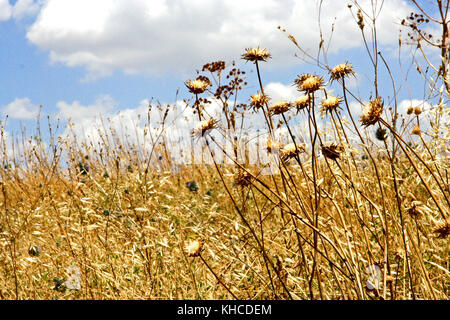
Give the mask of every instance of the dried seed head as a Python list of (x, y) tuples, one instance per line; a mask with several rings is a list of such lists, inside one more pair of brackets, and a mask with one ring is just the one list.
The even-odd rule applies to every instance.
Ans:
[(407, 113), (408, 115), (412, 114), (414, 110), (414, 109), (411, 105), (409, 108), (408, 106)]
[(414, 111), (415, 115), (420, 115), (422, 112), (422, 108), (418, 106), (414, 108)]
[(432, 232), (438, 235), (438, 238), (446, 238), (450, 233), (450, 218), (448, 218), (438, 223)]
[(419, 135), (421, 134), (421, 130), (419, 125), (416, 125), (412, 130), (412, 134), (415, 135)]
[(185, 248), (186, 252), (189, 257), (198, 257), (203, 249), (203, 242), (196, 240), (192, 240)]
[(386, 138), (387, 130), (384, 128), (379, 127), (379, 129), (378, 127), (375, 133), (376, 138), (381, 141), (384, 141)]
[(315, 75), (305, 74), (307, 75), (302, 75), (298, 77), (295, 81), (296, 85), (297, 85), (299, 90), (305, 91), (307, 93), (311, 93), (316, 91), (322, 88), (323, 84), (323, 78)]
[(257, 94), (251, 96), (250, 101), (250, 106), (252, 106), (255, 111), (260, 108), (264, 106), (264, 104), (268, 103), (270, 99), (267, 95), (261, 93), (257, 93)]
[(281, 152), (283, 162), (284, 161), (292, 158), (299, 153), (304, 151), (303, 147), (299, 146), (295, 147), (297, 146), (293, 143), (290, 143), (286, 145), (280, 150)]
[(291, 107), (291, 103), (284, 101), (279, 101), (271, 106), (269, 110), (271, 114), (276, 115), (284, 113), (288, 111), (289, 111), (290, 107)]
[(342, 98), (329, 95), (327, 99), (323, 100), (321, 104), (324, 108), (326, 112), (330, 112), (338, 108), (340, 103), (342, 102)]
[(255, 62), (258, 61), (265, 61), (269, 58), (271, 58), (271, 54), (265, 49), (266, 48), (262, 49), (258, 47), (256, 48), (246, 48), (246, 52), (242, 55), (242, 59), (249, 61)]
[(267, 151), (270, 153), (278, 153), (278, 152), (282, 147), (282, 146), (281, 142), (272, 140), (269, 139), (267, 142)]
[(299, 111), (303, 109), (308, 106), (310, 102), (310, 98), (309, 95), (303, 95), (297, 99), (294, 103), (297, 109), (297, 111)]
[(207, 87), (211, 85), (211, 83), (208, 78), (204, 76), (199, 76), (201, 77), (198, 77), (194, 80), (189, 80), (185, 82), (185, 84), (189, 91), (194, 94), (199, 94), (203, 93), (206, 89)]
[(344, 77), (350, 75), (354, 75), (354, 72), (352, 68), (351, 64), (346, 63), (342, 63), (337, 65), (330, 71), (332, 80), (336, 80)]
[(407, 213), (413, 217), (416, 218), (420, 218), (423, 212), (422, 213), (421, 207), (423, 207), (423, 203), (419, 201), (411, 201), (411, 204), (409, 208), (407, 208)]
[(252, 182), (252, 178), (253, 178), (249, 173), (243, 170), (239, 170), (237, 174), (236, 173), (234, 182), (236, 186), (237, 185), (243, 187), (249, 186)]
[(323, 156), (329, 159), (334, 160), (338, 159), (340, 157), (340, 153), (343, 151), (343, 147), (333, 143), (326, 145), (322, 145), (321, 151), (322, 151)]
[(382, 98), (378, 97), (369, 102), (369, 103), (363, 110), (361, 117), (361, 121), (363, 125), (367, 127), (367, 126), (372, 125), (378, 122), (383, 111), (384, 107), (384, 102), (380, 99)]
[(211, 130), (217, 127), (216, 125), (218, 121), (212, 118), (208, 120), (206, 120), (200, 121), (197, 126), (193, 131), (193, 134), (199, 137), (201, 137), (203, 136)]
[(395, 250), (394, 255), (397, 260), (399, 260), (403, 259), (403, 258), (405, 254), (405, 253), (404, 249), (403, 249), (399, 247)]

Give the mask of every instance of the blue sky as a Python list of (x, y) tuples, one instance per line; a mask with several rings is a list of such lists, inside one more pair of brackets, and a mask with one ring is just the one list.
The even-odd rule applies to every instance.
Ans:
[[(198, 0), (130, 0), (124, 1), (102, 0), (0, 0), (0, 120), (9, 115), (7, 130), (16, 132), (22, 124), (32, 127), (39, 104), (43, 106), (43, 113), (62, 118), (71, 117), (74, 122), (88, 126), (97, 112), (105, 116), (115, 115), (119, 110), (128, 110), (130, 114), (137, 110), (143, 111), (146, 100), (174, 103), (176, 91), (180, 89), (178, 100), (189, 96), (182, 82), (195, 76), (195, 71), (207, 62), (219, 60), (236, 61), (244, 70), (249, 71), (248, 80), (251, 86), (241, 98), (244, 103), (257, 88), (253, 66), (239, 59), (246, 47), (265, 46), (274, 57), (262, 67), (264, 84), (275, 99), (292, 99), (297, 93), (290, 85), (298, 74), (312, 71), (324, 76), (323, 70), (304, 63), (294, 56), (298, 51), (281, 31), (276, 28), (279, 24), (298, 39), (302, 46), (314, 54), (318, 41), (318, 2), (314, 0), (299, 1), (291, 0), (276, 1)], [(357, 80), (352, 85), (366, 102), (372, 92), (370, 81), (373, 73), (356, 24), (346, 5), (352, 1), (335, 1), (327, 0), (322, 10), (322, 30), (327, 40), (333, 23), (335, 28), (328, 56), (330, 66), (347, 61), (352, 63), (357, 73)], [(386, 0), (377, 25), (380, 47), (395, 73), (400, 75), (397, 60), (399, 20), (411, 12), (412, 8), (405, 0)], [(405, 107), (410, 99), (423, 100), (423, 88), (407, 91), (406, 87), (399, 95)], [(385, 97), (392, 95), (389, 78), (381, 66), (380, 87)], [(413, 87), (418, 78), (413, 71), (408, 79)], [(370, 0), (359, 1), (366, 9)], [(408, 57), (409, 48), (404, 48), (404, 56)], [(396, 80), (402, 82), (400, 76)]]

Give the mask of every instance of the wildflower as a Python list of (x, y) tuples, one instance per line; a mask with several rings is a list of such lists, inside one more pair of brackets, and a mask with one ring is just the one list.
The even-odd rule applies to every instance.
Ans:
[(265, 61), (269, 58), (271, 58), (271, 54), (265, 49), (266, 48), (262, 49), (258, 47), (256, 48), (246, 48), (246, 52), (241, 56), (244, 60), (256, 62), (257, 61)]
[(270, 110), (271, 114), (276, 115), (281, 114), (286, 112), (290, 110), (291, 104), (288, 102), (284, 101), (280, 101), (271, 106)]
[(290, 143), (286, 145), (280, 150), (282, 155), (282, 160), (284, 161), (292, 158), (299, 153), (303, 151), (304, 151), (302, 147), (297, 146), (293, 143)]
[(343, 78), (348, 75), (354, 75), (354, 72), (352, 68), (351, 64), (346, 63), (342, 63), (337, 65), (330, 71), (332, 80), (335, 80)]
[(192, 240), (185, 248), (186, 252), (189, 257), (198, 257), (203, 249), (203, 242), (196, 240)]
[(369, 103), (363, 110), (361, 117), (361, 121), (363, 125), (367, 127), (367, 126), (375, 124), (379, 120), (382, 113), (383, 112), (384, 104), (380, 97), (377, 97), (369, 102)]
[(328, 98), (322, 101), (322, 103), (321, 103), (325, 110), (325, 111), (330, 112), (338, 108), (340, 103), (342, 102), (342, 98), (341, 97), (329, 96)]
[(201, 121), (193, 131), (193, 134), (199, 137), (200, 137), (204, 136), (207, 132), (217, 127), (216, 125), (218, 121), (214, 119), (208, 119), (210, 120), (205, 120)]
[(271, 99), (266, 95), (261, 93), (257, 93), (257, 94), (251, 96), (250, 101), (251, 99), (250, 106), (252, 106), (254, 110), (256, 110), (264, 106), (264, 104), (269, 103), (267, 102)]
[(340, 156), (340, 152), (343, 151), (343, 147), (337, 145), (333, 143), (332, 144), (324, 145), (322, 145), (322, 153), (324, 156), (325, 157), (329, 159), (334, 160), (338, 159)]
[(211, 85), (211, 83), (207, 77), (203, 76), (199, 76), (194, 80), (189, 80), (185, 82), (185, 84), (189, 91), (194, 94), (199, 94), (203, 93), (206, 89), (207, 87)]
[(303, 95), (297, 99), (294, 103), (297, 109), (297, 112), (303, 109), (308, 106), (310, 102), (310, 98), (309, 95)]
[(269, 139), (267, 142), (267, 151), (270, 153), (278, 153), (282, 146), (281, 142), (272, 140)]
[(36, 246), (31, 246), (28, 251), (28, 253), (29, 255), (34, 257), (39, 256), (41, 251), (40, 247)]
[(450, 233), (450, 218), (447, 218), (446, 220), (439, 222), (436, 226), (433, 231), (433, 233), (438, 234), (437, 238), (446, 238)]
[(320, 89), (323, 85), (323, 78), (315, 75), (305, 74), (307, 75), (302, 75), (298, 77), (295, 81), (296, 85), (298, 86), (299, 90), (305, 91), (307, 93), (311, 93), (316, 91)]
[(412, 130), (411, 134), (412, 133), (414, 135), (419, 135), (421, 134), (421, 130), (419, 125), (416, 125)]
[(65, 285), (67, 289), (74, 290), (81, 290), (81, 286), (80, 282), (81, 276), (81, 272), (79, 267), (75, 265), (70, 265), (72, 266), (68, 267), (66, 271), (68, 275), (68, 279), (65, 281)]

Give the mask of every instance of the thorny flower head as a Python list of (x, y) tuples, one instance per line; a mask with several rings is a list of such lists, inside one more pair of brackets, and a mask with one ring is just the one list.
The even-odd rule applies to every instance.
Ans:
[(194, 94), (200, 94), (204, 92), (208, 86), (212, 85), (210, 81), (207, 77), (203, 76), (199, 76), (194, 80), (189, 80), (185, 82), (185, 84), (189, 91)]
[(323, 84), (323, 78), (316, 75), (306, 74), (298, 76), (296, 80), (295, 78), (295, 83), (297, 86), (299, 90), (304, 91), (307, 93), (311, 93), (316, 91), (322, 88)]
[(186, 252), (189, 257), (198, 257), (203, 249), (203, 242), (198, 240), (192, 240), (194, 241), (190, 241), (190, 242), (185, 248)]
[(377, 97), (369, 102), (368, 104), (363, 110), (360, 121), (361, 121), (363, 125), (367, 127), (368, 126), (372, 125), (378, 122), (382, 113), (384, 108), (384, 104), (380, 97)]
[(269, 139), (267, 142), (267, 151), (270, 153), (278, 153), (282, 146), (281, 142), (277, 141), (276, 141)]
[(248, 186), (252, 183), (252, 179), (253, 177), (247, 172), (243, 170), (239, 170), (237, 174), (235, 176), (234, 184), (238, 186), (244, 187)]
[(271, 55), (266, 48), (262, 49), (258, 47), (256, 48), (246, 48), (246, 52), (242, 55), (242, 59), (249, 61), (255, 62), (258, 61), (267, 61), (267, 59), (271, 58)]
[(276, 115), (284, 113), (290, 110), (291, 105), (292, 104), (286, 101), (279, 101), (271, 106), (270, 109), (269, 108), (271, 114)]
[(450, 218), (448, 218), (438, 223), (432, 232), (438, 235), (438, 238), (446, 238), (450, 233)]
[(301, 146), (296, 146), (294, 143), (290, 143), (286, 145), (280, 150), (281, 152), (283, 162), (284, 161), (288, 160), (294, 157), (299, 153), (304, 151), (303, 147)]
[(324, 100), (323, 100), (321, 104), (326, 112), (330, 112), (338, 108), (340, 103), (342, 102), (342, 98), (340, 97), (332, 96), (330, 95), (329, 97)]
[(301, 110), (308, 106), (310, 102), (310, 98), (309, 95), (302, 95), (294, 102), (294, 106), (295, 105), (297, 109), (297, 113)]
[(333, 143), (325, 145), (324, 146), (323, 144), (321, 149), (323, 156), (329, 159), (334, 160), (338, 159), (340, 157), (340, 153), (343, 151), (343, 147)]
[(331, 79), (334, 80), (340, 79), (345, 77), (346, 76), (350, 75), (354, 75), (354, 72), (352, 68), (351, 64), (347, 63), (337, 64), (330, 72), (331, 74)]
[(269, 103), (267, 102), (271, 99), (266, 95), (261, 93), (257, 93), (257, 94), (251, 96), (250, 99), (250, 105), (255, 111), (264, 106), (264, 104)]
[(218, 121), (212, 118), (208, 120), (206, 120), (200, 121), (197, 126), (193, 131), (193, 135), (197, 136), (198, 137), (202, 137), (206, 134), (211, 130), (217, 127), (217, 125), (216, 127)]

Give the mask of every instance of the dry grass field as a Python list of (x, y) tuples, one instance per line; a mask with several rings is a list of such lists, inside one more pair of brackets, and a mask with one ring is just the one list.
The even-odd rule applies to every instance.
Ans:
[[(375, 30), (369, 16), (354, 4), (352, 9), (367, 46), (368, 62), (374, 69), (373, 97), (363, 92), (364, 100), (345, 84), (355, 75), (351, 61), (333, 66), (308, 54), (292, 35), (280, 28), (287, 37), (286, 43), (317, 65), (317, 74), (301, 74), (291, 82), (299, 89), (297, 101), (273, 101), (265, 94), (260, 70), (271, 61), (270, 48), (248, 48), (240, 56), (257, 75), (254, 96), (235, 99), (247, 82), (245, 72), (219, 61), (205, 65), (199, 76), (184, 83), (192, 98), (185, 103), (193, 111), (199, 126), (192, 128), (193, 140), (203, 143), (203, 152), (210, 162), (174, 166), (171, 155), (174, 147), (163, 140), (164, 120), (170, 116), (170, 108), (161, 108), (160, 131), (152, 132), (150, 120), (145, 126), (146, 150), (141, 143), (119, 133), (106, 122), (98, 130), (99, 139), (95, 142), (81, 139), (77, 134), (59, 136), (56, 121), (39, 119), (35, 132), (8, 139), (4, 121), (0, 123), (0, 299), (383, 299), (448, 299), (450, 295), (450, 248), (449, 129), (448, 30), (444, 28), (433, 49), (439, 52), (442, 61), (423, 73), (423, 86), (427, 88), (426, 104), (411, 107), (402, 115), (397, 108), (396, 90), (401, 85), (392, 80), (390, 98), (378, 95), (376, 72), (390, 74), (389, 66), (377, 49)], [(255, 114), (260, 115), (267, 133), (260, 151), (273, 160), (269, 170), (244, 158), (239, 142), (241, 120)], [(410, 43), (421, 44), (419, 27), (413, 25), (418, 18), (413, 16), (402, 23), (411, 30)], [(207, 112), (211, 101), (222, 107), (222, 118), (215, 118)], [(304, 119), (305, 136), (301, 140), (295, 133), (296, 120), (300, 117)], [(358, 103), (363, 111), (360, 116), (352, 116), (350, 101)], [(448, 23), (446, 6), (440, 0), (444, 24)], [(215, 161), (219, 152), (225, 153), (228, 162)], [(422, 57), (422, 67), (425, 71), (429, 61)], [(225, 148), (222, 141), (231, 142), (231, 151)], [(282, 127), (287, 136), (279, 138)]]

